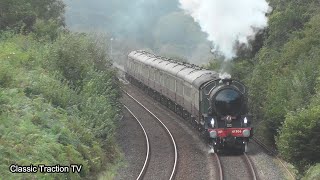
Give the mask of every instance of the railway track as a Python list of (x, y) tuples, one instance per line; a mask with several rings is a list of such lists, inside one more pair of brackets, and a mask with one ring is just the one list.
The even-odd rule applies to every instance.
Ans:
[(167, 179), (171, 180), (174, 179), (177, 168), (178, 156), (177, 146), (175, 140), (170, 131), (162, 121), (154, 114), (147, 108), (131, 95), (124, 91), (124, 93), (127, 98), (124, 98), (123, 102), (129, 106), (124, 106), (135, 118), (139, 123), (144, 132), (146, 138), (147, 144), (147, 148), (145, 161), (143, 166), (136, 180), (145, 179)]
[[(248, 179), (257, 180), (257, 177), (256, 172), (252, 163), (248, 155), (245, 152), (243, 155), (237, 156), (221, 156), (216, 153), (213, 155), (217, 166), (217, 172), (219, 172), (217, 175), (217, 179), (221, 180), (232, 179), (242, 179), (246, 180)], [(245, 170), (240, 174), (239, 175), (239, 171), (235, 171), (235, 169), (241, 169)], [(236, 168), (232, 167), (234, 166), (238, 168)]]
[(145, 160), (142, 168), (137, 178), (136, 179), (138, 180), (142, 179), (142, 178), (144, 175), (146, 171), (148, 164), (150, 160), (150, 146), (148, 134), (147, 134), (145, 129), (144, 128), (144, 127), (140, 121), (135, 115), (128, 107), (124, 105), (124, 106), (128, 111), (134, 118), (137, 121), (141, 128), (144, 134), (146, 143), (146, 151)]
[(243, 155), (250, 170), (252, 179), (255, 180), (259, 179), (258, 178), (258, 177), (254, 168), (254, 166), (250, 158), (247, 154), (248, 153), (244, 153)]
[(219, 172), (219, 176), (218, 174), (217, 177), (219, 180), (224, 180), (224, 177), (223, 170), (219, 156), (218, 157), (217, 153), (213, 153), (215, 154), (213, 155), (216, 163), (217, 165), (217, 172)]

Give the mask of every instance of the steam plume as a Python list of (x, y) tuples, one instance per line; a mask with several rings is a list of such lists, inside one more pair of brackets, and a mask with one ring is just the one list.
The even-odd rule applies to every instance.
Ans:
[(254, 37), (255, 33), (267, 26), (267, 19), (266, 14), (270, 9), (268, 3), (264, 0), (179, 0), (181, 9), (192, 16), (194, 20), (200, 24), (202, 30), (208, 34), (208, 40), (213, 42), (213, 51), (219, 51), (226, 59), (230, 59), (236, 56), (236, 53), (234, 47), (236, 43), (243, 43), (248, 45), (248, 37)]

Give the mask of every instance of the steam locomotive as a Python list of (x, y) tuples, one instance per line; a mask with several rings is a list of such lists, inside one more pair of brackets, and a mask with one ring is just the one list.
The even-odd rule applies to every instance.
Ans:
[(247, 151), (249, 139), (253, 134), (253, 129), (250, 125), (252, 120), (248, 114), (246, 89), (244, 85), (238, 81), (231, 79), (231, 77), (222, 77), (216, 72), (204, 69), (198, 66), (189, 63), (179, 62), (163, 57), (157, 56), (148, 52), (139, 50), (140, 51), (134, 51), (129, 54), (125, 65), (126, 79), (146, 90), (149, 94), (185, 119), (189, 121), (201, 131), (208, 141), (212, 151), (217, 152), (222, 150), (229, 145), (238, 149), (243, 152)]

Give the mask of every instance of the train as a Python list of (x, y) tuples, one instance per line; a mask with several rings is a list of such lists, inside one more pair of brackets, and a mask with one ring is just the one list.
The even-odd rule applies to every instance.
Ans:
[(229, 146), (242, 152), (247, 152), (249, 139), (253, 137), (253, 127), (251, 127), (251, 120), (252, 118), (248, 112), (247, 99), (247, 91), (244, 84), (228, 76), (223, 77), (220, 73), (197, 66), (189, 63), (176, 61), (165, 57), (157, 56), (151, 53), (141, 50), (137, 50), (129, 53), (124, 66), (126, 79), (133, 84), (142, 88), (148, 94), (179, 115), (199, 130), (208, 143), (214, 153), (222, 151)]

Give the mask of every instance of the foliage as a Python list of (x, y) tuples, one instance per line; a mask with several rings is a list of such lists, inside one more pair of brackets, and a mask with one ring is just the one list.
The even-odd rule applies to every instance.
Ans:
[[(110, 67), (112, 63), (106, 63), (103, 70), (98, 70), (96, 62), (89, 60), (100, 57), (105, 57), (102, 62), (108, 62), (107, 56), (101, 47), (94, 48), (98, 44), (87, 36), (72, 34), (61, 34), (54, 44), (44, 41), (38, 42), (31, 36), (23, 36), (19, 35), (6, 37), (0, 44), (0, 141), (0, 153), (1, 157), (0, 164), (0, 174), (7, 177), (35, 179), (51, 179), (62, 178), (73, 179), (95, 177), (101, 172), (105, 170), (104, 164), (113, 162), (118, 155), (118, 151), (114, 139), (114, 131), (120, 108), (119, 98), (120, 96), (119, 85), (115, 78), (115, 71)], [(14, 163), (21, 165), (39, 164), (54, 165), (58, 164), (69, 165), (74, 163), (83, 164), (83, 169), (80, 174), (50, 174), (50, 176), (43, 174), (12, 174), (7, 171), (9, 165)], [(80, 69), (82, 76), (75, 73), (65, 77), (63, 66), (69, 66)], [(76, 45), (86, 51), (82, 52), (71, 46)], [(85, 57), (91, 48), (97, 51), (92, 51)], [(77, 83), (71, 83), (75, 78)], [(74, 56), (80, 58), (75, 60)]]
[(320, 179), (320, 164), (316, 164), (315, 166), (310, 167), (306, 174), (304, 178), (301, 179), (303, 180), (315, 180)]
[(87, 39), (80, 36), (84, 35), (69, 34), (71, 35), (62, 35), (52, 46), (48, 55), (47, 61), (49, 62), (45, 65), (49, 64), (49, 68), (53, 71), (53, 70), (57, 70), (70, 84), (74, 88), (78, 87), (82, 87), (83, 80), (88, 72), (93, 68), (93, 63), (90, 59), (90, 55), (87, 50)]
[[(58, 28), (65, 25), (64, 18), (64, 11), (65, 5), (62, 0), (2, 0), (0, 3), (0, 10), (1, 14), (0, 19), (0, 30), (6, 30), (11, 29), (18, 33), (28, 34), (29, 32), (40, 31), (36, 34), (41, 34), (46, 29), (51, 28), (51, 33), (55, 32)], [(40, 23), (45, 29), (39, 31)], [(44, 27), (46, 23), (49, 26)]]
[[(106, 52), (106, 45), (96, 38), (83, 34), (75, 34), (62, 29), (64, 25), (64, 3), (60, 0), (1, 0), (0, 5), (0, 149), (0, 175), (9, 179), (62, 179), (96, 178), (106, 170), (105, 164), (115, 164), (119, 154), (114, 138), (114, 131), (120, 110), (119, 96), (120, 98), (119, 84), (115, 77), (115, 70), (111, 67), (111, 63)], [(81, 173), (51, 174), (44, 174), (38, 173), (32, 174), (18, 173), (14, 174), (9, 172), (7, 167), (11, 164), (15, 164), (27, 166), (31, 164), (59, 165), (83, 164)]]
[(297, 166), (301, 170), (305, 170), (308, 164), (312, 164), (320, 161), (320, 154), (319, 156), (320, 148), (320, 135), (318, 132), (320, 125), (319, 119), (320, 115), (320, 106), (318, 105), (316, 106), (312, 106), (307, 109), (303, 109), (295, 113), (292, 113), (287, 115), (280, 134), (277, 140), (277, 144), (280, 152), (282, 156)]

